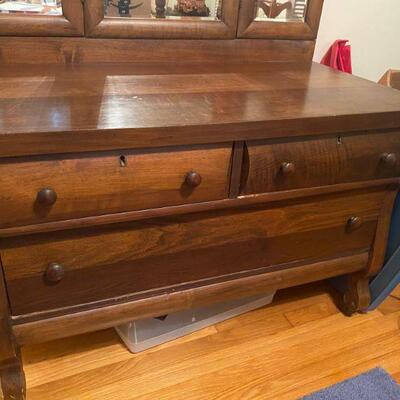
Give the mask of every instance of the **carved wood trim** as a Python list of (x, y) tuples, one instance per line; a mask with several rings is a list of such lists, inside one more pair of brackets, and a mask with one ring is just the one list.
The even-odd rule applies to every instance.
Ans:
[(206, 21), (162, 19), (126, 18), (104, 18), (104, 4), (103, 0), (92, 0), (85, 2), (84, 9), (85, 15), (86, 35), (92, 37), (117, 38), (142, 38), (165, 39), (233, 39), (236, 35), (239, 5), (239, 0), (225, 0), (223, 3), (221, 21)]
[[(110, 327), (136, 319), (148, 318), (188, 308), (205, 306), (220, 301), (224, 301), (306, 283), (333, 277), (342, 274), (348, 274), (362, 270), (366, 265), (368, 258), (368, 253), (362, 253), (330, 260), (322, 261), (267, 273), (229, 280), (209, 285), (196, 287), (136, 300), (121, 304), (104, 306), (97, 308), (94, 303), (91, 309), (48, 318), (35, 321), (22, 323), (21, 318), (14, 319), (14, 330), (18, 343), (24, 344), (44, 341), (106, 328)], [(36, 315), (39, 320), (43, 316)]]

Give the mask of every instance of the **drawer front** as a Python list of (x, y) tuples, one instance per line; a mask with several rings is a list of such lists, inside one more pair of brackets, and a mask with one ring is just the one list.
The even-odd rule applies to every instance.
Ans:
[(1, 240), (1, 255), (13, 314), (18, 315), (103, 300), (151, 290), (169, 290), (174, 286), (207, 280), (226, 279), (233, 274), (265, 272), (265, 269), (287, 267), (290, 263), (337, 257), (354, 252), (368, 251), (373, 240), (384, 191), (370, 192), (354, 192), (348, 197), (341, 195), (332, 195), (286, 202), (267, 206), (171, 217), (87, 230), (81, 230)]
[(13, 162), (6, 160), (0, 161), (0, 174), (2, 178), (0, 186), (0, 227), (40, 223), (51, 221), (143, 209), (220, 199), (227, 197), (231, 151), (231, 143), (222, 145), (196, 146), (171, 150), (111, 152), (85, 156), (79, 155), (66, 158), (31, 159), (27, 161)]
[(248, 153), (247, 170), (244, 174), (241, 194), (250, 194), (328, 185), (386, 178), (400, 176), (400, 133), (379, 133), (338, 136), (332, 136), (318, 139), (306, 138), (290, 140), (256, 141), (247, 143)]

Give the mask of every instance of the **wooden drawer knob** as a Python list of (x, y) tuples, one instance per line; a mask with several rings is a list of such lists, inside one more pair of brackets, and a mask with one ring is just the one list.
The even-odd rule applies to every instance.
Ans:
[(283, 162), (280, 166), (280, 170), (283, 176), (288, 176), (294, 173), (296, 168), (295, 169), (295, 164), (290, 162)]
[(202, 181), (202, 178), (200, 174), (196, 172), (192, 171), (186, 174), (185, 183), (189, 186), (194, 188), (200, 185)]
[(381, 156), (381, 160), (386, 166), (393, 167), (395, 166), (397, 162), (397, 158), (395, 153), (383, 153)]
[(57, 194), (53, 189), (49, 188), (42, 188), (37, 194), (37, 202), (43, 205), (51, 206), (52, 205), (56, 202), (57, 198)]
[(351, 232), (358, 229), (362, 224), (362, 219), (356, 216), (351, 216), (347, 221), (347, 229), (350, 233)]
[(48, 282), (53, 283), (57, 283), (61, 281), (65, 273), (64, 268), (61, 264), (55, 263), (50, 263), (45, 272), (45, 277)]

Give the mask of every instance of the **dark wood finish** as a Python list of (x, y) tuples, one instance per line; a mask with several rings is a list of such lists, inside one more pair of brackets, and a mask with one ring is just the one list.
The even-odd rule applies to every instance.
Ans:
[(299, 285), (340, 275), (347, 274), (362, 270), (365, 266), (368, 259), (368, 254), (364, 253), (323, 261), (318, 261), (310, 264), (248, 277), (216, 283), (204, 286), (200, 286), (140, 299), (116, 305), (110, 305), (100, 308), (82, 311), (32, 322), (25, 322), (20, 318), (14, 318), (14, 330), (18, 343), (25, 344), (43, 341), (44, 337), (49, 340), (119, 325), (137, 319), (143, 319), (167, 314), (178, 310), (208, 305), (217, 302), (264, 293), (287, 287)]
[[(370, 304), (371, 299), (369, 287), (370, 278), (378, 273), (384, 262), (386, 253), (386, 248), (388, 239), (391, 216), (391, 211), (398, 192), (398, 186), (394, 185), (387, 188), (389, 189), (383, 201), (380, 215), (373, 245), (369, 259), (367, 268), (361, 272), (359, 272), (340, 278), (342, 289), (340, 290), (334, 287), (337, 303), (342, 312), (346, 315), (350, 316), (357, 312), (365, 312)], [(348, 222), (348, 227), (350, 231), (361, 228), (363, 222), (361, 218), (352, 216)]]
[[(19, 315), (87, 303), (130, 294), (174, 286), (223, 276), (263, 268), (269, 268), (301, 261), (333, 257), (353, 252), (367, 251), (371, 247), (385, 192), (379, 191), (354, 192), (350, 203), (346, 195), (333, 195), (306, 200), (288, 201), (268, 207), (260, 206), (255, 208), (171, 217), (167, 219), (153, 220), (100, 230), (82, 231), (2, 240), (1, 250), (13, 315)], [(53, 263), (62, 264), (65, 274), (57, 285), (47, 285), (48, 266)], [(357, 230), (348, 230), (348, 219), (355, 214), (363, 221)]]
[(372, 133), (349, 135), (344, 137), (332, 136), (324, 138), (306, 138), (291, 140), (257, 141), (247, 143), (249, 158), (249, 171), (247, 180), (242, 190), (243, 194), (258, 193), (334, 184), (358, 181), (379, 179), (400, 176), (400, 164), (396, 160), (400, 155), (400, 133), (392, 133)]
[(258, 6), (258, 2), (253, 0), (242, 0), (239, 16), (237, 37), (248, 38), (261, 38), (306, 40), (315, 39), (317, 36), (323, 4), (323, 0), (308, 0), (308, 6), (306, 16), (304, 22), (294, 21), (289, 21), (285, 22), (270, 20), (272, 21), (256, 21), (255, 18)]
[(0, 379), (1, 383), (0, 392), (0, 397), (6, 400), (24, 400), (26, 391), (25, 376), (23, 371), (20, 350), (18, 345), (17, 345), (11, 325), (9, 307), (2, 266), (0, 261)]
[(283, 176), (289, 176), (293, 174), (295, 172), (296, 168), (295, 164), (291, 162), (282, 162), (279, 169)]
[(56, 202), (57, 198), (57, 194), (53, 189), (49, 188), (45, 188), (38, 191), (36, 198), (36, 202), (40, 204), (41, 205), (47, 206), (51, 206)]
[[(13, 71), (16, 64), (23, 64), (20, 69), (27, 69), (25, 64), (34, 65), (39, 64), (40, 75), (44, 73), (42, 64), (47, 65), (46, 70), (52, 64), (71, 65), (93, 63), (97, 63), (95, 71), (98, 71), (99, 63), (111, 64), (116, 63), (153, 63), (149, 66), (141, 66), (141, 70), (147, 72), (153, 70), (160, 64), (168, 63), (169, 65), (162, 65), (163, 72), (184, 63), (192, 63), (191, 67), (199, 70), (200, 66), (193, 65), (193, 63), (213, 63), (222, 64), (226, 66), (230, 63), (242, 63), (245, 59), (247, 63), (284, 62), (311, 63), (315, 44), (314, 41), (244, 40), (164, 40), (114, 39), (62, 38), (51, 37), (41, 38), (39, 47), (37, 38), (17, 37), (0, 38), (0, 56), (3, 64), (13, 64)], [(133, 66), (125, 66), (125, 74), (129, 69)], [(93, 69), (92, 65), (87, 67)], [(93, 77), (93, 72), (89, 75)]]
[(240, 193), (241, 175), (242, 177), (243, 160), (245, 148), (245, 141), (239, 141), (234, 143), (232, 158), (231, 169), (230, 183), (230, 187), (229, 198), (236, 198)]
[[(63, 16), (35, 15), (24, 15), (11, 13), (9, 14), (0, 13), (0, 35), (15, 36), (84, 36), (84, 23), (82, 2), (79, 0), (62, 0), (62, 6)], [(37, 48), (40, 47), (41, 41), (37, 41)], [(31, 56), (26, 54), (27, 59)]]
[[(311, 66), (273, 63), (260, 65), (180, 65), (170, 64), (166, 65), (85, 66), (70, 68), (66, 66), (48, 66), (41, 69), (22, 67), (11, 68), (4, 66), (0, 68), (2, 123), (0, 130), (0, 157), (34, 154), (103, 150), (157, 146), (186, 145), (256, 139), (325, 134), (329, 133), (342, 134), (343, 138), (352, 131), (393, 128), (400, 128), (400, 92), (315, 64)], [(35, 72), (45, 77), (38, 83)]]
[(81, 218), (43, 223), (39, 224), (18, 226), (0, 229), (0, 238), (28, 235), (37, 233), (41, 233), (103, 225), (144, 220), (144, 219), (203, 212), (213, 210), (222, 210), (236, 207), (240, 207), (275, 202), (283, 200), (300, 198), (326, 194), (347, 192), (350, 197), (353, 191), (359, 189), (385, 187), (389, 185), (400, 186), (400, 178), (391, 178), (387, 179), (333, 185), (320, 187), (316, 187), (242, 196), (235, 198), (183, 205), (108, 214)]
[[(348, 289), (343, 300), (347, 312), (363, 309), (368, 304), (367, 278), (381, 268), (394, 196), (398, 188), (399, 162), (400, 94), (353, 77), (310, 63), (320, 11), (313, 1), (305, 24), (255, 23), (246, 28), (245, 35), (265, 37), (306, 38), (310, 41), (222, 40), (137, 40), (43, 39), (39, 50), (35, 38), (0, 39), (1, 68), (0, 97), (3, 121), (0, 133), (2, 180), (1, 251), (13, 318), (13, 328), (2, 332), (7, 341), (15, 333), (21, 343), (87, 331), (143, 317), (348, 273)], [(180, 37), (184, 28), (190, 37), (231, 37), (233, 30), (222, 23), (110, 20), (102, 18), (99, 3), (86, 3), (89, 35), (156, 37), (166, 27), (162, 37)], [(24, 392), (17, 346), (8, 341), (12, 363), (3, 368), (4, 386), (10, 394)], [(29, 61), (30, 67), (9, 65)], [(98, 64), (110, 60), (125, 64)], [(58, 65), (34, 65), (44, 61)]]
[(360, 228), (361, 227), (363, 222), (361, 218), (357, 216), (353, 216), (349, 218), (347, 222), (347, 230), (350, 232), (354, 231)]
[(192, 172), (188, 172), (185, 179), (185, 184), (190, 187), (193, 188), (197, 187), (201, 184), (202, 180), (202, 176), (198, 173), (194, 171), (190, 171)]
[[(239, 4), (239, 0), (223, 0), (222, 9), (221, 20), (211, 21), (206, 21), (194, 18), (171, 19), (163, 18), (158, 18), (154, 19), (150, 18), (106, 18), (104, 15), (104, 4), (103, 0), (92, 0), (84, 3), (85, 7), (85, 16), (86, 34), (91, 37), (126, 38), (181, 39), (233, 39), (236, 35)], [(159, 7), (159, 12), (161, 17), (163, 7)]]
[(385, 164), (385, 166), (392, 168), (396, 167), (397, 163), (397, 155), (394, 153), (383, 153), (381, 157), (381, 161)]
[(393, 206), (399, 189), (399, 185), (391, 185), (388, 189), (387, 193), (382, 204), (381, 214), (379, 219), (372, 251), (368, 266), (365, 272), (366, 277), (369, 278), (376, 275), (380, 270), (383, 265), (385, 258), (391, 220)]
[(23, 371), (21, 356), (19, 353), (18, 357), (10, 362), (9, 364), (5, 365), (0, 369), (1, 389), (0, 395), (2, 394), (5, 400), (26, 400), (26, 384), (25, 375)]
[(61, 281), (65, 274), (65, 270), (64, 268), (61, 264), (55, 263), (54, 262), (49, 264), (44, 273), (44, 277), (47, 283), (57, 283)]
[(369, 279), (364, 276), (363, 274), (358, 272), (358, 273), (351, 274), (345, 277), (345, 289), (343, 293), (339, 293), (339, 300), (338, 305), (343, 313), (348, 316), (350, 316), (357, 312), (362, 312), (367, 309), (370, 303), (371, 299), (369, 287)]
[[(0, 375), (6, 400), (23, 399), (25, 388), (18, 345), (115, 326), (121, 323), (342, 275), (348, 284), (341, 304), (346, 313), (361, 311), (369, 304), (368, 279), (382, 268), (393, 204), (400, 182), (400, 92), (311, 63), (323, 0), (310, 0), (305, 23), (254, 22), (254, 1), (243, 0), (238, 35), (255, 39), (230, 39), (236, 35), (239, 0), (225, 0), (220, 22), (193, 20), (104, 18), (102, 0), (85, 1), (86, 34), (97, 38), (41, 37), (16, 37), (23, 34), (44, 35), (50, 30), (59, 36), (83, 34), (82, 14), (76, 0), (64, 1), (64, 17), (2, 16), (0, 31), (12, 36), (0, 38), (0, 176), (0, 253), (2, 260), (0, 282)], [(165, 17), (165, 2), (156, 0), (159, 17)], [(20, 27), (21, 21), (37, 24)]]
[(0, 194), (0, 226), (5, 227), (119, 212), (137, 209), (144, 209), (213, 200), (223, 199), (228, 196), (229, 185), (228, 181), (232, 144), (228, 143), (223, 145), (191, 146), (166, 150), (162, 149), (154, 149), (147, 151), (125, 151), (92, 155), (86, 154), (28, 159), (0, 160), (0, 174), (4, 177)]

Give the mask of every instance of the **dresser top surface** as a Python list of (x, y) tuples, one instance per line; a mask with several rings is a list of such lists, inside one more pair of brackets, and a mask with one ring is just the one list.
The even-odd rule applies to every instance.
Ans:
[(217, 142), (296, 135), (321, 134), (369, 129), (387, 129), (400, 127), (400, 92), (314, 63), (310, 66), (291, 63), (268, 63), (252, 65), (171, 64), (115, 64), (63, 66), (59, 65), (10, 65), (0, 67), (0, 156), (94, 150), (129, 147), (142, 147)]

